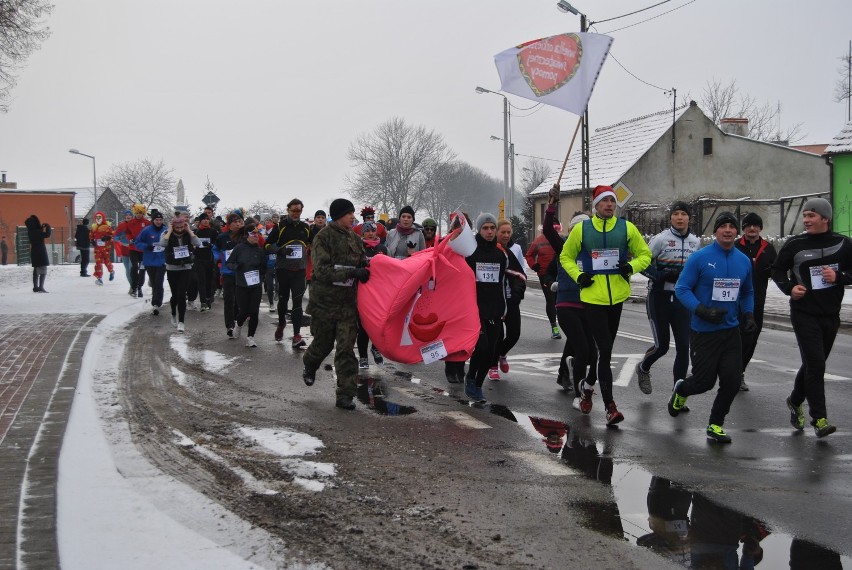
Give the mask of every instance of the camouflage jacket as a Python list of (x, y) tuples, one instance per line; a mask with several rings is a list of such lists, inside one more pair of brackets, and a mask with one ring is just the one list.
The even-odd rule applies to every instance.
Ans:
[(366, 257), (361, 238), (352, 231), (332, 222), (313, 237), (311, 251), (313, 270), (309, 300), (307, 311), (312, 317), (327, 318), (354, 318), (357, 314), (357, 280), (351, 276), (353, 269), (366, 266)]

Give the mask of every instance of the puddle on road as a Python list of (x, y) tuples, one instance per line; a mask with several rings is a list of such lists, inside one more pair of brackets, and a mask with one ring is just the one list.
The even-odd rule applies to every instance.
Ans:
[(386, 400), (382, 383), (381, 381), (374, 378), (365, 378), (361, 377), (359, 381), (357, 394), (357, 398), (370, 409), (382, 415), (394, 416), (411, 414), (416, 412), (415, 408), (411, 406), (402, 405), (392, 402)]
[(228, 356), (221, 353), (206, 349), (199, 349), (189, 346), (189, 340), (184, 336), (178, 336), (174, 335), (169, 338), (170, 346), (184, 361), (198, 365), (204, 369), (216, 372), (225, 372), (238, 358)]

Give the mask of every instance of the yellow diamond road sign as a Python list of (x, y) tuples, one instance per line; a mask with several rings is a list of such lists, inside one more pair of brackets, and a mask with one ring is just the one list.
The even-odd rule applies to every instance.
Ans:
[(613, 188), (616, 196), (616, 202), (619, 207), (623, 207), (633, 196), (633, 192), (628, 189), (620, 180), (617, 185)]

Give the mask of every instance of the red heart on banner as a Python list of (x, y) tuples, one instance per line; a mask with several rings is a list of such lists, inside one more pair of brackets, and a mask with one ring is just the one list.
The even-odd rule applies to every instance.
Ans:
[(529, 86), (537, 96), (547, 95), (557, 90), (567, 83), (575, 74), (580, 65), (583, 50), (580, 37), (576, 34), (562, 34), (537, 41), (522, 47), (517, 55), (520, 69)]

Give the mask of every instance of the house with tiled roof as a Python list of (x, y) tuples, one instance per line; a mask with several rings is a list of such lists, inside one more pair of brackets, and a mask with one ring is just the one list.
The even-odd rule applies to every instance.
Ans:
[[(668, 207), (673, 201), (682, 200), (693, 204), (693, 232), (704, 234), (720, 210), (731, 210), (741, 216), (753, 210), (763, 216), (765, 235), (785, 235), (802, 231), (799, 209), (806, 198), (815, 195), (827, 196), (830, 190), (829, 169), (822, 156), (776, 144), (746, 138), (747, 120), (731, 119), (724, 130), (712, 122), (693, 101), (681, 107), (635, 118), (595, 130), (589, 141), (590, 188), (600, 185), (614, 186), (619, 197), (620, 214), (634, 222), (644, 234), (653, 234), (668, 226)], [(562, 220), (570, 219), (576, 211), (588, 210), (588, 192), (581, 187), (581, 157), (578, 151), (571, 156), (560, 182), (561, 198), (558, 217)], [(559, 175), (557, 171), (529, 195), (534, 201), (534, 228), (541, 224), (549, 190)]]
[(852, 209), (849, 204), (852, 200), (852, 121), (849, 121), (844, 127), (834, 138), (826, 149), (824, 155), (831, 169), (831, 194), (834, 213), (832, 229), (847, 236), (852, 236)]

